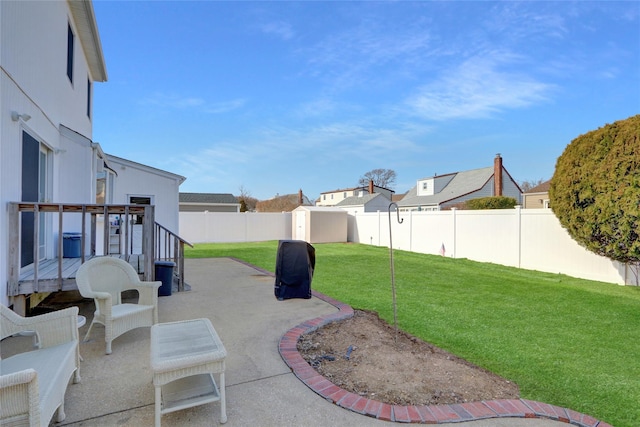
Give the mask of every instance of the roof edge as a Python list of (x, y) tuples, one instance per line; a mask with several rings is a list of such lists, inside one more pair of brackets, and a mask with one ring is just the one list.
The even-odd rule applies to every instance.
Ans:
[(77, 35), (80, 38), (82, 47), (94, 81), (101, 82), (105, 82), (108, 80), (106, 66), (93, 5), (92, 0), (67, 0), (69, 9), (78, 28)]

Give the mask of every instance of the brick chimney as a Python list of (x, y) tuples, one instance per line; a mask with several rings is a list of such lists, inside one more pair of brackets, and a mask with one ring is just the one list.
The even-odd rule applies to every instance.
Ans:
[(303, 193), (301, 189), (299, 189), (298, 196), (298, 204), (299, 206), (303, 205)]
[(373, 180), (369, 180), (369, 183), (368, 188), (369, 194), (374, 194), (374, 185)]
[(503, 186), (502, 179), (502, 158), (499, 152), (494, 159), (494, 196), (502, 196), (502, 190)]

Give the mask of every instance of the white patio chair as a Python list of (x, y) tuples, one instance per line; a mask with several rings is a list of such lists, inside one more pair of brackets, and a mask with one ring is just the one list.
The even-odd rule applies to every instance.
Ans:
[(22, 317), (0, 303), (0, 339), (25, 332), (35, 333), (38, 338), (36, 348), (0, 360), (0, 426), (9, 425), (49, 426), (50, 422), (55, 413), (55, 421), (60, 422), (65, 419), (64, 398), (69, 381), (73, 376), (73, 383), (80, 383), (77, 317), (79, 307), (72, 307), (32, 317)]
[[(157, 322), (158, 317), (157, 308), (158, 292), (161, 282), (148, 282), (140, 281), (138, 274), (130, 264), (123, 260), (113, 257), (96, 257), (82, 264), (77, 273), (76, 280), (79, 291), (84, 298), (94, 298), (96, 306), (93, 319), (83, 340), (86, 341), (95, 323), (99, 323), (105, 326), (106, 355), (112, 353), (111, 344), (113, 340), (122, 334), (135, 328), (151, 326)], [(122, 303), (121, 293), (128, 290), (137, 290), (139, 295), (138, 303)]]

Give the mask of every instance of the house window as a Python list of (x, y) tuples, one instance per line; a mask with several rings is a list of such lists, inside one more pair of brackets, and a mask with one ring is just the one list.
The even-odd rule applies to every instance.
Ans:
[(73, 83), (73, 76), (74, 54), (74, 35), (70, 23), (68, 26), (68, 32), (67, 55), (67, 75), (71, 83)]
[(91, 102), (92, 88), (92, 84), (90, 79), (88, 77), (87, 82), (87, 110), (86, 112), (89, 119), (91, 118)]
[(323, 200), (326, 200), (326, 195), (323, 195)]
[(347, 192), (344, 192), (343, 194), (343, 198), (346, 198), (347, 196)]
[(428, 181), (427, 183), (426, 181), (422, 183), (422, 189), (425, 191), (429, 190), (428, 189)]

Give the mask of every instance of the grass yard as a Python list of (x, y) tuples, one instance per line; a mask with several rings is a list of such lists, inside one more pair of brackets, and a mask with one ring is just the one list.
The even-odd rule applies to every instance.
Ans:
[[(518, 383), (522, 397), (570, 408), (593, 416), (618, 427), (640, 427), (640, 288), (622, 286), (573, 278), (568, 276), (519, 269), (492, 264), (394, 250), (396, 286), (399, 328)], [(389, 323), (393, 322), (389, 253), (388, 248), (354, 244), (316, 244), (316, 267), (312, 288), (355, 308), (375, 311)], [(234, 257), (273, 272), (275, 268), (277, 242), (267, 242), (234, 244), (202, 244), (186, 251), (186, 257)]]

